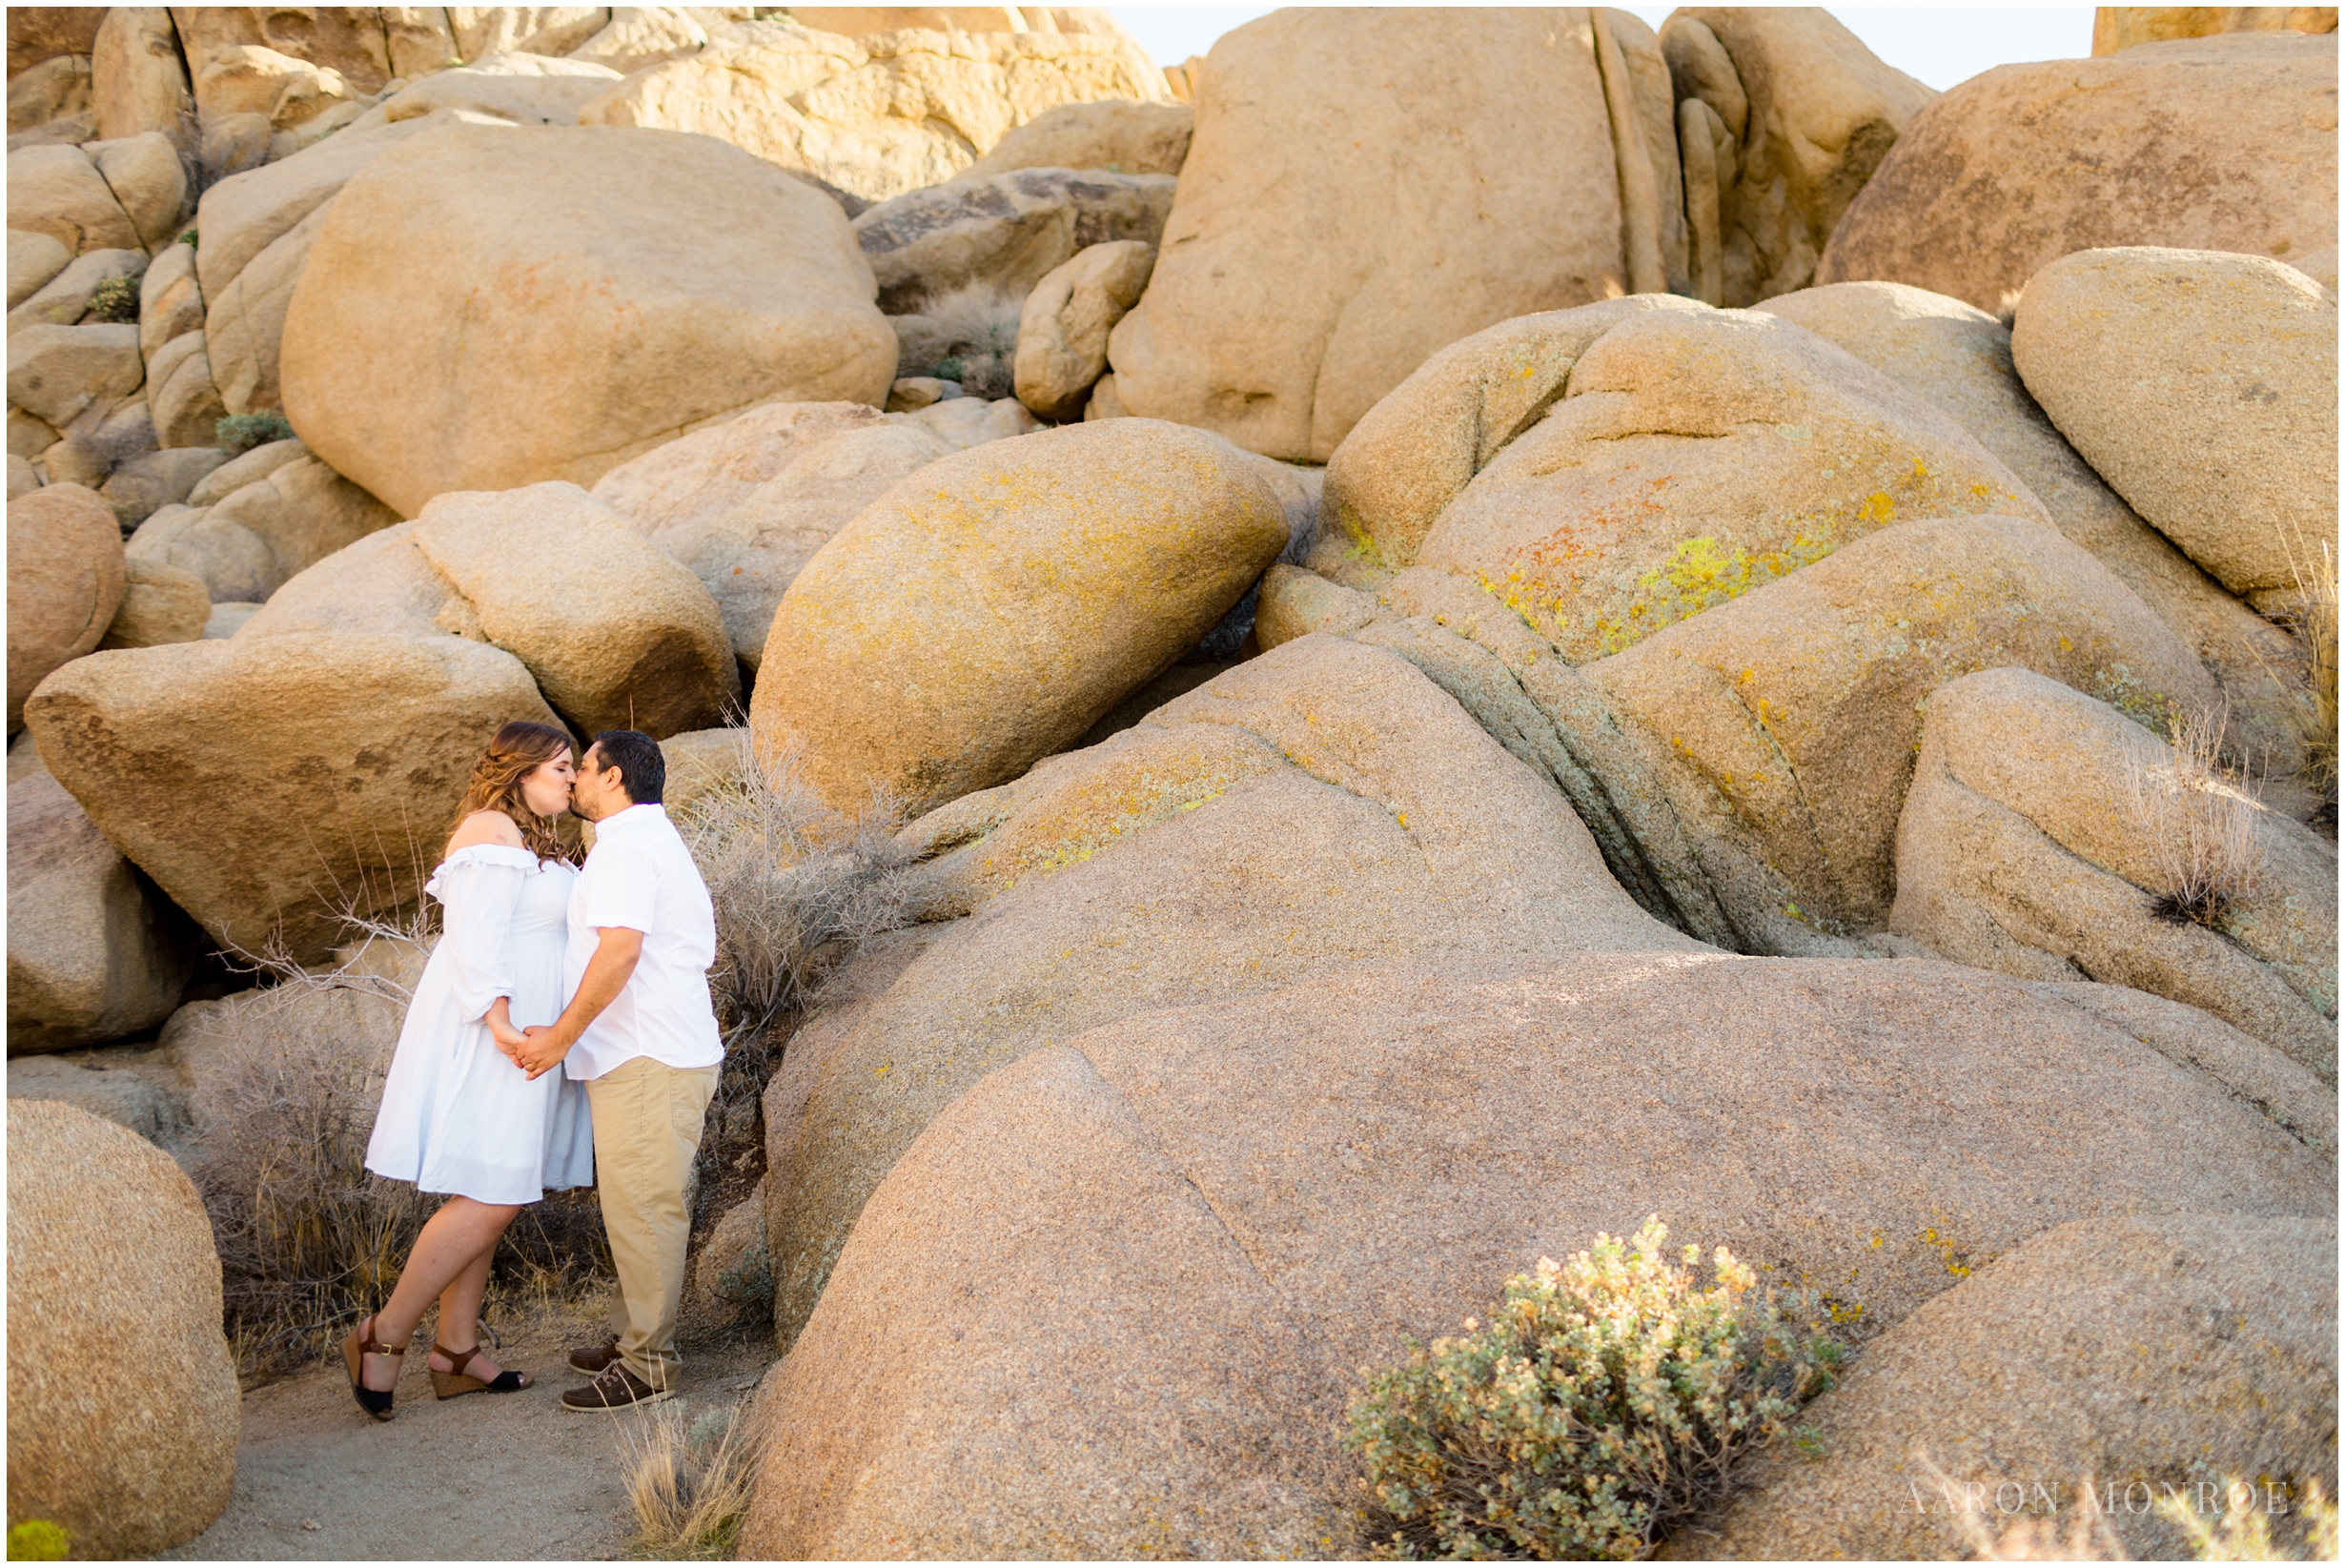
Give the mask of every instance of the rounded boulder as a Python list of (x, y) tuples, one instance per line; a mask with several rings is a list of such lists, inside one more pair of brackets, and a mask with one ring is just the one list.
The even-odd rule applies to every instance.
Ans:
[(1071, 745), (1114, 705), (1196, 644), (1286, 547), (1291, 535), (1280, 500), (1247, 456), (1209, 434), (1143, 418), (1079, 424), (963, 451), (922, 468), (870, 505), (810, 560), (783, 597), (766, 642), (752, 707), (752, 727), (762, 755), (803, 744), (810, 782), (838, 806), (865, 805), (874, 785), (915, 811), (1016, 777), (1042, 757)]
[(552, 479), (588, 484), (627, 458), (762, 401), (846, 399), (880, 405), (895, 374), (895, 337), (875, 307), (873, 275), (836, 203), (765, 162), (711, 138), (627, 128), (444, 126), (377, 156), (343, 188), (312, 246), (287, 316), (279, 364), (287, 415), (316, 455), (410, 518), (432, 497), (453, 490), (503, 490)]
[(207, 1215), (192, 1183), (168, 1155), (133, 1132), (60, 1102), (10, 1099), (8, 1115), (9, 1508), (12, 1519), (48, 1519), (65, 1528), (75, 1558), (120, 1558), (149, 1555), (194, 1537), (225, 1509), (234, 1482), (240, 1415), (236, 1375), (222, 1330), (221, 1272)]
[(125, 596), (125, 564), (119, 525), (111, 507), (94, 493), (79, 485), (54, 483), (8, 502), (9, 732), (22, 728), (24, 704), (35, 686), (58, 666), (91, 652), (104, 637)]

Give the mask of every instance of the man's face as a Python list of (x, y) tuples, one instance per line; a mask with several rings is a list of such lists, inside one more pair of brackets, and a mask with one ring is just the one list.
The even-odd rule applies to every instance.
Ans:
[(571, 791), (574, 811), (588, 822), (598, 822), (626, 807), (620, 768), (606, 763), (597, 747), (590, 747), (581, 764)]

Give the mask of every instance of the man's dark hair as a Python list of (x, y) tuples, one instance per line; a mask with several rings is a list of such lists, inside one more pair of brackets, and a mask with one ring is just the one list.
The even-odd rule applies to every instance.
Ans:
[(600, 753), (601, 770), (615, 766), (621, 770), (623, 786), (632, 804), (658, 804), (663, 801), (665, 776), (664, 757), (659, 744), (650, 736), (635, 730), (617, 730), (595, 735), (592, 747)]

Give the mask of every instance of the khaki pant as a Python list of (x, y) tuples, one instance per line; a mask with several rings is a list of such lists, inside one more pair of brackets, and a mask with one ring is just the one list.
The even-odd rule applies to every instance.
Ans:
[(706, 1109), (719, 1084), (720, 1067), (680, 1070), (647, 1057), (636, 1057), (584, 1085), (591, 1107), (597, 1186), (618, 1277), (611, 1320), (623, 1363), (636, 1377), (656, 1388), (669, 1388), (681, 1362), (673, 1344), (684, 1277), (690, 1223), (688, 1191)]

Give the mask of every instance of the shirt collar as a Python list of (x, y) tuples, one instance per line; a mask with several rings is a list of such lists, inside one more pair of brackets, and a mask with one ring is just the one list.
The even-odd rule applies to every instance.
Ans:
[(638, 827), (648, 826), (655, 821), (665, 822), (664, 806), (659, 803), (642, 803), (630, 806), (594, 825), (598, 837), (616, 831), (623, 834)]

